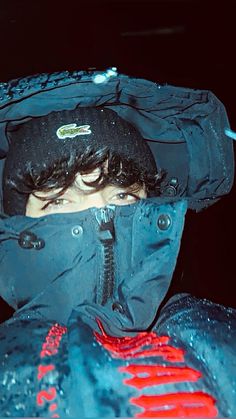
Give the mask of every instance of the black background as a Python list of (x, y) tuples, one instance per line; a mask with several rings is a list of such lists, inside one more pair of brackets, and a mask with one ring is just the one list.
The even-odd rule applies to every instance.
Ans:
[[(70, 0), (62, 2), (47, 0), (7, 0), (0, 2), (0, 41), (1, 45), (0, 80), (4, 81), (37, 73), (70, 70), (84, 70), (88, 68), (105, 69), (114, 65), (118, 68), (118, 72), (159, 82), (181, 86), (212, 90), (226, 106), (232, 129), (236, 131), (235, 86), (236, 65), (234, 62), (236, 38), (235, 33), (236, 20), (234, 10), (235, 1), (187, 0), (96, 0), (76, 1)], [(235, 264), (235, 195), (235, 185), (230, 194), (213, 206), (200, 213), (188, 212), (178, 263), (169, 295), (178, 291), (187, 291), (199, 297), (205, 297), (225, 305), (236, 307), (236, 300), (234, 292)], [(1, 313), (2, 320), (10, 313), (3, 303)]]

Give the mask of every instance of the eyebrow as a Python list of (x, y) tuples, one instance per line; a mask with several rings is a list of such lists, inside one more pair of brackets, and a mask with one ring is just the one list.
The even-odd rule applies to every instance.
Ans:
[[(82, 194), (91, 193), (91, 190), (85, 191), (76, 186), (72, 185), (71, 185), (64, 191), (59, 191), (54, 193), (54, 191), (36, 191), (33, 195), (35, 198), (41, 201), (49, 201), (54, 199), (58, 199), (66, 196), (66, 194), (70, 194), (70, 192), (79, 192)], [(40, 196), (37, 194), (37, 192), (42, 193), (44, 194)]]

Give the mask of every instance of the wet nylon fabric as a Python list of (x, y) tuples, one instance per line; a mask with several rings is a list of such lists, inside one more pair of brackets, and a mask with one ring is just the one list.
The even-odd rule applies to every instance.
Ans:
[[(45, 74), (12, 81), (0, 87), (0, 156), (4, 157), (8, 149), (7, 128), (9, 123), (18, 124), (30, 117), (42, 116), (50, 112), (65, 109), (73, 109), (77, 106), (108, 106), (135, 126), (147, 141), (153, 152), (158, 166), (168, 173), (162, 186), (162, 196), (168, 196), (187, 197), (189, 207), (199, 210), (214, 203), (216, 199), (229, 192), (233, 184), (234, 162), (232, 140), (226, 137), (224, 131), (229, 125), (228, 119), (224, 106), (211, 91), (184, 88), (167, 85), (159, 85), (150, 81), (119, 75), (111, 79), (105, 84), (94, 84), (93, 79), (94, 73), (77, 72), (73, 73)], [(4, 161), (0, 164), (3, 169)]]
[[(103, 247), (99, 238), (97, 216), (102, 210), (91, 209), (79, 213), (67, 214), (54, 214), (36, 219), (22, 216), (9, 217), (0, 221), (0, 252), (1, 256), (0, 295), (16, 310), (37, 310), (47, 319), (67, 323), (73, 309), (79, 306), (88, 322), (92, 321), (103, 313), (108, 329), (114, 334), (121, 334), (128, 330), (144, 330), (150, 325), (162, 300), (167, 292), (175, 266), (180, 245), (186, 209), (186, 201), (166, 204), (157, 204), (154, 199), (148, 199), (129, 206), (113, 207), (115, 236), (114, 247), (115, 283), (113, 295), (103, 307), (97, 300), (103, 284)], [(21, 248), (19, 239), (21, 231), (29, 231), (45, 241), (45, 245), (41, 250)], [(123, 306), (123, 313), (115, 312), (112, 307), (117, 302)], [(168, 222), (164, 230), (158, 226), (164, 215)], [(79, 228), (82, 234), (75, 235), (74, 231)]]
[[(91, 342), (87, 341), (85, 346), (79, 345), (80, 339), (86, 340), (83, 330), (77, 324), (78, 318), (75, 314), (70, 321), (71, 327), (71, 360), (80, 360), (79, 365), (83, 365), (83, 373), (85, 377), (90, 376), (89, 371), (93, 371), (93, 379), (100, 388), (98, 394), (95, 387), (90, 394), (85, 384), (83, 396), (83, 413), (89, 416), (88, 407), (90, 396), (92, 400), (90, 414), (96, 416), (96, 412), (100, 411), (102, 416), (127, 416), (132, 417), (145, 411), (147, 417), (151, 417), (151, 410), (142, 409), (138, 403), (136, 405), (129, 402), (129, 409), (124, 411), (124, 405), (127, 405), (127, 398), (140, 398), (145, 395), (152, 396), (173, 393), (190, 393), (201, 392), (212, 397), (212, 407), (216, 407), (216, 412), (210, 409), (201, 415), (195, 412), (195, 416), (213, 417), (215, 416), (234, 417), (236, 413), (235, 395), (236, 391), (236, 362), (235, 358), (236, 342), (236, 311), (213, 303), (206, 300), (201, 300), (188, 296), (177, 296), (162, 311), (153, 331), (158, 336), (167, 336), (171, 338), (168, 342), (170, 357), (166, 356), (168, 351), (159, 352), (159, 356), (145, 354), (145, 350), (153, 349), (152, 341), (141, 347), (142, 357), (136, 357), (137, 339), (133, 347), (133, 354), (122, 358), (122, 351), (103, 350), (101, 358), (96, 351), (96, 345), (94, 351), (95, 365), (93, 357), (85, 355), (90, 352)], [(147, 384), (139, 387), (135, 386), (135, 382), (124, 385), (124, 379), (133, 378), (135, 374), (135, 368), (129, 371), (130, 365), (146, 366), (185, 367), (194, 369), (196, 376), (199, 372), (201, 377), (190, 380), (186, 378), (181, 382), (181, 380), (161, 382), (155, 385)], [(80, 367), (74, 370), (75, 385), (80, 382)], [(169, 416), (162, 404), (162, 412), (153, 416), (155, 417)], [(124, 346), (124, 353), (128, 353), (127, 348), (133, 344), (126, 342)], [(118, 406), (114, 404), (114, 394), (118, 396)], [(145, 376), (145, 367), (142, 373), (136, 373), (140, 378)], [(188, 416), (180, 411), (175, 416)], [(173, 348), (179, 349), (179, 353), (174, 353)], [(152, 409), (161, 409), (153, 404)], [(98, 400), (97, 394), (102, 395)], [(118, 368), (123, 366), (123, 371)], [(109, 376), (112, 370), (112, 378)], [(168, 405), (169, 410), (172, 406)]]
[[(82, 321), (79, 310), (72, 312), (67, 329), (44, 320), (39, 315), (29, 318), (23, 314), (8, 321), (0, 329), (0, 351), (1, 355), (0, 378), (0, 415), (6, 417), (54, 417), (119, 417), (157, 417), (173, 417), (173, 409), (175, 409), (174, 417), (187, 417), (186, 412), (193, 417), (235, 417), (236, 412), (235, 395), (235, 375), (236, 315), (235, 311), (205, 300), (198, 300), (189, 296), (176, 296), (162, 311), (159, 319), (151, 334), (134, 335), (124, 342), (121, 337), (118, 341), (100, 329), (96, 336), (90, 327)], [(192, 401), (188, 406), (180, 395), (185, 393), (185, 400), (190, 396)], [(145, 407), (145, 397), (149, 397), (149, 407)], [(204, 414), (197, 414), (200, 405)], [(187, 374), (183, 380), (180, 373)], [(163, 377), (164, 371), (168, 371), (168, 375)], [(213, 323), (206, 322), (209, 317)], [(171, 397), (172, 403), (165, 396)], [(138, 356), (141, 351), (143, 356)], [(214, 323), (215, 328), (210, 325)]]
[(198, 366), (208, 384), (208, 388), (213, 390), (213, 394), (221, 407), (222, 416), (229, 417), (236, 415), (236, 404), (235, 400), (236, 390), (236, 360), (235, 356), (236, 350), (236, 310), (229, 307), (228, 308), (204, 299), (193, 298), (189, 295), (181, 298), (174, 296), (167, 304), (163, 310), (155, 326), (160, 334), (167, 334), (171, 336), (178, 347), (184, 340), (186, 352), (186, 361), (190, 363), (193, 358), (198, 364)]
[[(69, 400), (64, 399), (67, 397), (70, 384), (68, 358), (68, 340), (64, 338), (60, 343), (60, 353), (56, 354), (56, 348), (50, 352), (45, 349), (45, 353), (50, 353), (54, 356), (43, 356), (43, 345), (47, 345), (47, 338), (49, 330), (55, 325), (46, 321), (39, 315), (32, 315), (30, 320), (23, 316), (11, 319), (0, 326), (0, 395), (0, 415), (3, 417), (33, 417), (37, 416), (44, 417), (51, 417), (52, 413), (48, 410), (50, 398), (55, 400), (55, 393), (60, 399), (60, 409), (65, 414), (67, 411), (67, 405)], [(44, 378), (43, 368), (49, 369), (53, 365), (48, 373), (45, 380), (40, 379), (40, 373)]]

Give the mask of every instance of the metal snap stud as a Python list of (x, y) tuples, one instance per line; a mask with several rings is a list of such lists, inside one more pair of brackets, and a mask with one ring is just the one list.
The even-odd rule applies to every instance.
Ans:
[(168, 185), (164, 190), (166, 196), (168, 196), (172, 197), (176, 196), (177, 192), (176, 187), (172, 185)]
[(112, 304), (112, 309), (113, 311), (118, 312), (122, 314), (124, 314), (124, 309), (121, 303), (117, 301)]
[(158, 217), (157, 224), (158, 228), (163, 231), (164, 231), (170, 228), (171, 224), (171, 219), (169, 215), (167, 214), (162, 214)]
[(164, 191), (166, 196), (168, 196), (172, 197), (177, 195), (178, 183), (178, 178), (174, 177), (172, 178), (171, 178), (168, 184), (165, 188)]
[(75, 226), (74, 226), (71, 231), (72, 232), (72, 236), (75, 237), (80, 237), (83, 233), (83, 228), (79, 225)]

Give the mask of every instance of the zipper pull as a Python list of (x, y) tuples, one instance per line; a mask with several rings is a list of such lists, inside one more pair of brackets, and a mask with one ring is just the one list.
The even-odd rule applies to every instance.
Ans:
[(99, 225), (99, 238), (102, 243), (113, 243), (115, 239), (114, 221), (113, 223), (115, 212), (115, 206), (106, 206), (106, 207), (99, 209), (96, 210), (95, 215), (97, 221)]

